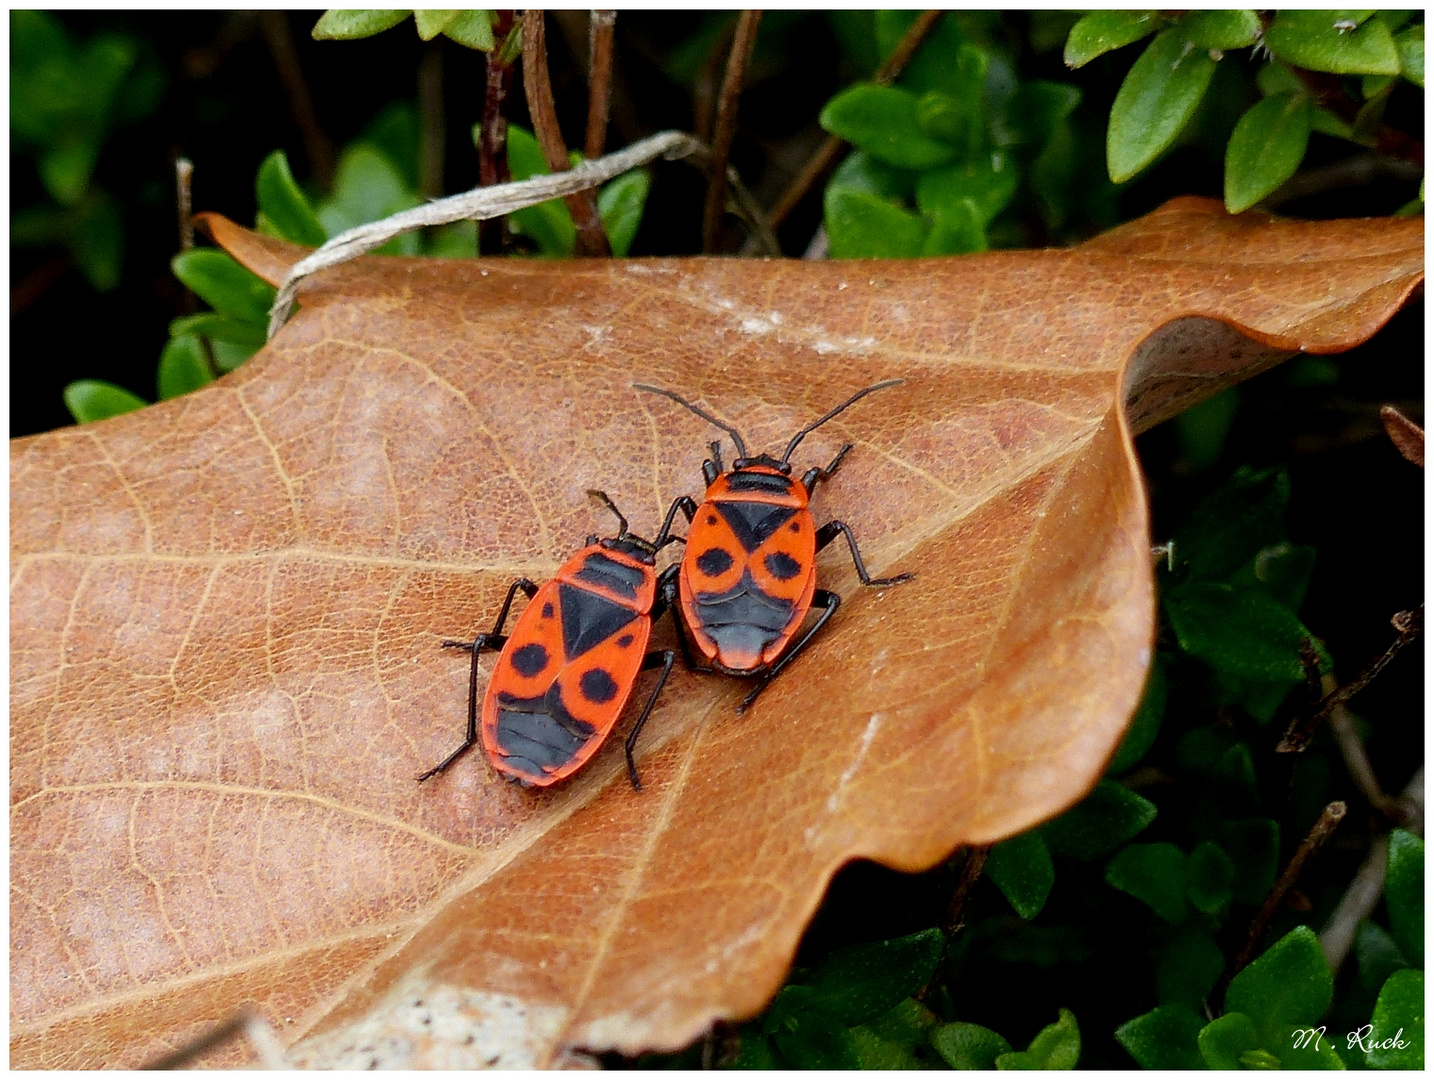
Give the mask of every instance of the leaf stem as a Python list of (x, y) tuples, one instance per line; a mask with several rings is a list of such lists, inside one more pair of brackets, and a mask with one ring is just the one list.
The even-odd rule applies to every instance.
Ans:
[(300, 131), (313, 177), (326, 190), (330, 188), (334, 179), (335, 157), (333, 143), (320, 126), (313, 98), (299, 62), (286, 12), (266, 9), (259, 13), (259, 24), (285, 92), (292, 118)]
[[(514, 10), (508, 9), (497, 10), (494, 26), (495, 47), (485, 55), (485, 92), (480, 133), (478, 141), (479, 163), (479, 186), (484, 187), (508, 182), (510, 178), (506, 157), (507, 123), (503, 107), (511, 88), (514, 75), (514, 65), (503, 58), (503, 45), (515, 24)], [(479, 253), (484, 254), (500, 254), (508, 248), (508, 234), (505, 216), (479, 221)]]
[(740, 12), (718, 100), (712, 146), (712, 169), (703, 217), (703, 253), (713, 254), (717, 249), (726, 193), (727, 165), (734, 136), (740, 95), (748, 63), (754, 46), (762, 12), (748, 9)]
[[(545, 12), (541, 9), (526, 9), (523, 13), (522, 35), (524, 88), (535, 133), (551, 172), (556, 173), (567, 171), (571, 167), (558, 122), (548, 70), (545, 34)], [(564, 197), (577, 229), (576, 254), (580, 256), (600, 256), (611, 255), (598, 211), (595, 191), (586, 189)]]
[(418, 69), (418, 93), (421, 121), (421, 148), (419, 166), (419, 192), (427, 199), (437, 198), (443, 194), (443, 171), (445, 151), (445, 124), (443, 94), (443, 58), (440, 43), (436, 40), (426, 44)]

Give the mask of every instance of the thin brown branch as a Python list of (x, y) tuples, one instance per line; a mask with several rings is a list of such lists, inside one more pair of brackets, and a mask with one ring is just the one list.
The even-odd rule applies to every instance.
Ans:
[(332, 183), (335, 165), (334, 145), (320, 126), (312, 96), (300, 65), (290, 29), (287, 15), (284, 11), (266, 10), (259, 13), (260, 28), (268, 46), (286, 95), (291, 115), (301, 134), (310, 168), (315, 180), (326, 190)]
[(762, 14), (761, 10), (743, 10), (738, 19), (718, 100), (712, 147), (713, 167), (704, 211), (703, 228), (703, 253), (714, 253), (717, 249), (726, 193), (727, 165), (734, 136), (740, 95), (748, 62), (754, 45)]
[(442, 50), (438, 41), (432, 41), (425, 46), (418, 70), (418, 91), (420, 114), (421, 146), (419, 168), (419, 192), (426, 198), (437, 198), (443, 194), (443, 170), (445, 151), (445, 123), (443, 93), (443, 65)]
[[(175, 159), (176, 199), (179, 247), (181, 252), (194, 248), (194, 230), (192, 216), (192, 188), (193, 166), (191, 161), (181, 156)], [(197, 307), (197, 297), (187, 285), (182, 288), (179, 306), (181, 312), (187, 314), (194, 312)]]
[(1327, 693), (1307, 716), (1297, 717), (1276, 749), (1279, 753), (1301, 752), (1321, 723), (1332, 715), (1372, 682), (1398, 653), (1418, 638), (1422, 630), (1423, 605), (1417, 611), (1400, 611), (1390, 620), (1399, 635), (1381, 656), (1375, 658), (1349, 683)]
[(1297, 882), (1304, 866), (1319, 849), (1346, 815), (1347, 805), (1340, 800), (1327, 805), (1284, 869), (1253, 920), (1245, 943), (1212, 997), (1215, 1001), (1222, 999), (1231, 979), (1253, 959), (1254, 952), (1270, 921), (1282, 906), (1287, 895)]
[[(798, 175), (783, 193), (767, 216), (772, 227), (776, 229), (837, 162), (848, 145), (836, 136), (829, 136)], [(943, 12), (934, 9), (922, 12), (871, 80), (878, 85), (887, 85), (899, 76), (934, 27)]]
[[(1388, 846), (1386, 836), (1377, 836), (1365, 860), (1320, 934), (1320, 943), (1332, 974), (1337, 977), (1341, 967), (1352, 947), (1360, 924), (1372, 914), (1382, 894), (1387, 870)], [(1409, 828), (1418, 835), (1423, 833), (1424, 771), (1422, 767), (1417, 770), (1400, 796), (1400, 801), (1413, 808), (1414, 812)]]
[(962, 918), (965, 904), (971, 892), (982, 873), (991, 848), (977, 845), (967, 848), (967, 854), (951, 897), (943, 924), (943, 931), (948, 939), (956, 934), (963, 927)]
[(713, 42), (700, 70), (694, 86), (693, 95), (694, 120), (692, 129), (695, 136), (702, 142), (710, 145), (715, 117), (719, 71), (723, 66), (722, 59), (729, 54), (736, 24), (735, 20), (725, 25)]
[[(545, 12), (540, 9), (528, 9), (523, 12), (522, 35), (524, 88), (536, 137), (552, 174), (567, 171), (570, 167), (567, 148), (560, 131), (548, 70), (545, 31)], [(576, 254), (580, 256), (598, 256), (611, 255), (598, 211), (595, 191), (588, 189), (565, 197), (577, 230)]]
[(1405, 459), (1417, 465), (1422, 469), (1424, 465), (1424, 430), (1393, 405), (1381, 406), (1380, 414), (1381, 420), (1389, 437)]
[(601, 157), (605, 150), (610, 104), (613, 60), (614, 26), (617, 12), (612, 10), (592, 10), (589, 19), (589, 105), (583, 155), (589, 159)]
[[(479, 187), (509, 182), (510, 177), (506, 156), (507, 122), (503, 107), (512, 86), (515, 66), (504, 57), (503, 46), (515, 25), (514, 11), (510, 9), (497, 10), (493, 29), (496, 46), (485, 57), (485, 92), (482, 121), (478, 142), (479, 162)], [(479, 222), (479, 253), (495, 255), (507, 249), (508, 234), (505, 217), (497, 217)]]

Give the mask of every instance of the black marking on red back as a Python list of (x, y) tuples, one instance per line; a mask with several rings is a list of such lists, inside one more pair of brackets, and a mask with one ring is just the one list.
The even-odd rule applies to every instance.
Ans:
[(787, 553), (778, 551), (767, 555), (764, 561), (765, 569), (777, 579), (784, 581), (791, 580), (803, 572), (803, 565)]
[(734, 560), (728, 552), (719, 547), (714, 547), (703, 552), (695, 558), (695, 563), (698, 569), (705, 575), (709, 577), (717, 577), (724, 573), (732, 567)]
[(638, 612), (591, 592), (564, 583), (559, 585), (559, 604), (561, 609), (564, 646), (567, 659), (572, 660), (608, 638), (638, 617)]
[(751, 552), (757, 549), (797, 512), (797, 508), (760, 502), (732, 501), (717, 501), (712, 504), (726, 521), (746, 551)]
[(791, 490), (791, 480), (786, 477), (760, 472), (735, 471), (728, 476), (728, 490), (734, 492), (746, 492), (755, 491), (767, 493), (788, 494)]
[(579, 580), (607, 589), (617, 594), (635, 599), (646, 577), (642, 570), (612, 559), (600, 552), (595, 552), (587, 557), (575, 577)]
[(550, 657), (546, 648), (541, 643), (528, 643), (515, 650), (510, 659), (513, 667), (524, 677), (531, 678), (547, 667)]
[(510, 766), (533, 775), (555, 770), (570, 761), (593, 735), (596, 729), (570, 714), (562, 702), (556, 682), (543, 696), (522, 698), (503, 692), (499, 692), (496, 731), (496, 743)]
[(618, 695), (620, 688), (609, 672), (601, 668), (593, 668), (583, 673), (579, 680), (579, 691), (585, 699), (595, 704), (606, 704)]
[(791, 619), (795, 605), (792, 601), (767, 594), (756, 585), (749, 571), (745, 571), (741, 580), (732, 588), (721, 593), (696, 593), (695, 598), (699, 621), (703, 630), (723, 652), (758, 656), (766, 646), (781, 637)]

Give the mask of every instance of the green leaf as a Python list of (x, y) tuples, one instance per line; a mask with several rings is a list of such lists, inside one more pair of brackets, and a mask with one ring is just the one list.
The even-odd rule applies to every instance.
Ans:
[(780, 991), (770, 1010), (764, 1025), (778, 1051), (790, 1066), (803, 1069), (854, 1069), (860, 1067), (856, 1045), (847, 1025), (824, 1011), (810, 1007), (811, 994), (808, 987), (789, 986)]
[(1096, 11), (1082, 16), (1071, 30), (1064, 49), (1064, 62), (1069, 67), (1077, 69), (1103, 53), (1138, 41), (1155, 31), (1162, 21), (1157, 11)]
[[(554, 199), (516, 212), (509, 217), (514, 231), (530, 238), (537, 244), (540, 254), (549, 258), (571, 257), (575, 251), (576, 229), (565, 203), (560, 199)], [(508, 128), (507, 155), (510, 173), (514, 180), (524, 180), (534, 176), (547, 175), (549, 171), (545, 157), (535, 137), (525, 129), (510, 124)]]
[(312, 37), (317, 40), (345, 40), (369, 37), (399, 24), (409, 15), (410, 10), (358, 10), (330, 9), (322, 15), (312, 30)]
[(1207, 51), (1196, 47), (1175, 27), (1160, 33), (1136, 61), (1119, 88), (1111, 111), (1107, 139), (1108, 170), (1111, 180), (1119, 184), (1134, 177), (1174, 142), (1202, 100), (1216, 66)]
[(1290, 497), (1289, 475), (1280, 467), (1256, 471), (1241, 466), (1227, 482), (1199, 503), (1184, 526), (1176, 534), (1176, 564), (1191, 580), (1220, 580), (1232, 573), (1266, 547), (1285, 539), (1285, 519)]
[(965, 254), (987, 250), (987, 243), (980, 212), (974, 200), (967, 199), (944, 208), (935, 218), (922, 246), (921, 254), (925, 256)]
[(249, 346), (256, 349), (264, 344), (267, 337), (266, 324), (243, 321), (213, 312), (205, 312), (194, 315), (181, 317), (171, 321), (168, 331), (171, 337), (193, 335), (230, 343)]
[(1227, 211), (1240, 214), (1274, 191), (1296, 173), (1304, 157), (1311, 129), (1313, 111), (1309, 98), (1302, 93), (1286, 92), (1266, 98), (1246, 111), (1235, 126), (1226, 151), (1224, 194)]
[(429, 41), (444, 31), (459, 13), (457, 10), (422, 10), (414, 9), (413, 13), (418, 35), (422, 41)]
[(1224, 813), (1247, 813), (1258, 809), (1259, 798), (1253, 760), (1248, 746), (1243, 742), (1236, 742), (1217, 759), (1210, 770), (1209, 778), (1214, 789), (1212, 793), (1220, 803)]
[[(970, 134), (977, 137), (982, 126), (981, 116), (989, 59), (988, 53), (971, 42), (961, 28), (955, 16), (949, 13), (939, 19), (900, 77), (899, 86), (919, 94), (929, 90), (942, 90), (958, 101), (968, 104), (971, 119)], [(876, 32), (883, 55), (888, 55), (914, 22), (919, 12), (909, 9), (877, 11), (876, 16)]]
[(1195, 1042), (1203, 1026), (1203, 1020), (1188, 1007), (1176, 1004), (1161, 1006), (1120, 1026), (1114, 1033), (1116, 1039), (1143, 1069), (1200, 1069), (1206, 1067)]
[(1422, 965), (1424, 954), (1424, 897), (1423, 840), (1404, 829), (1395, 829), (1389, 837), (1389, 858), (1385, 889), (1385, 898), (1390, 920), (1390, 930), (1406, 956), (1414, 965)]
[(1254, 1023), (1248, 1016), (1238, 1012), (1229, 1012), (1203, 1027), (1197, 1038), (1197, 1046), (1202, 1057), (1209, 1068), (1215, 1070), (1238, 1070), (1242, 1068), (1242, 1057), (1258, 1047), (1259, 1036)]
[(935, 1067), (938, 1063), (937, 1055), (932, 1045), (931, 1036), (940, 1023), (939, 1018), (928, 1008), (911, 998), (907, 998), (879, 1017), (865, 1024), (852, 1027), (851, 1032), (861, 1069), (918, 1069)]
[(1154, 820), (1157, 812), (1155, 805), (1117, 782), (1103, 780), (1083, 801), (1042, 827), (1042, 834), (1054, 854), (1086, 861), (1104, 856), (1139, 833)]
[(1105, 879), (1108, 884), (1139, 899), (1169, 923), (1181, 923), (1187, 916), (1185, 866), (1186, 856), (1172, 844), (1162, 842), (1153, 844), (1131, 844), (1116, 854), (1106, 868)]
[(1179, 28), (1189, 41), (1201, 48), (1226, 51), (1256, 44), (1260, 38), (1261, 24), (1257, 13), (1252, 10), (1206, 10), (1193, 12), (1180, 19)]
[(1175, 417), (1174, 421), (1184, 469), (1192, 473), (1204, 472), (1218, 463), (1233, 420), (1240, 407), (1241, 395), (1239, 386), (1232, 386), (1187, 409)]
[(1207, 915), (1215, 915), (1233, 898), (1234, 864), (1218, 845), (1207, 841), (1197, 846), (1186, 861), (1186, 895), (1193, 906)]
[(1372, 1018), (1372, 1030), (1363, 1044), (1370, 1047), (1366, 1055), (1367, 1062), (1371, 1067), (1383, 1069), (1409, 1069), (1422, 1070), (1424, 1066), (1424, 977), (1422, 971), (1402, 970), (1392, 974), (1380, 992)]
[(63, 206), (73, 206), (82, 199), (89, 187), (90, 178), (100, 150), (98, 139), (80, 134), (46, 148), (40, 152), (37, 162), (40, 177), (50, 195)]
[(83, 203), (72, 222), (67, 243), (75, 262), (89, 282), (97, 291), (107, 292), (117, 287), (120, 281), (124, 251), (124, 225), (118, 202), (104, 193), (93, 193)]
[(175, 276), (207, 303), (221, 313), (252, 323), (267, 323), (268, 311), (274, 300), (275, 289), (223, 252), (213, 248), (194, 248), (174, 256), (170, 262)]
[[(841, 188), (871, 194), (890, 201), (901, 201), (913, 195), (919, 177), (909, 170), (900, 169), (880, 161), (861, 150), (853, 150), (834, 171), (827, 188)], [(932, 173), (922, 173), (919, 178), (923, 179)]]
[(1394, 40), (1400, 61), (1401, 73), (1410, 81), (1422, 89), (1424, 85), (1424, 53), (1425, 27), (1422, 23), (1396, 35)]
[(917, 127), (922, 133), (940, 142), (958, 145), (965, 139), (969, 119), (968, 110), (962, 102), (941, 90), (929, 90), (917, 99), (915, 110)]
[(1262, 549), (1251, 562), (1242, 567), (1229, 577), (1228, 582), (1237, 588), (1259, 587), (1293, 613), (1297, 613), (1303, 601), (1316, 559), (1316, 548), (1305, 545), (1295, 545), (1282, 541)]
[(425, 254), (435, 258), (474, 258), (478, 253), (478, 222), (471, 220), (464, 220), (429, 229)]
[(980, 225), (984, 227), (1011, 203), (1019, 182), (1019, 172), (1013, 159), (1004, 152), (994, 151), (972, 162), (955, 164), (925, 171), (916, 179), (915, 192), (916, 204), (921, 213), (934, 219), (959, 213), (968, 201), (975, 210)]
[(993, 1030), (971, 1023), (956, 1022), (941, 1026), (931, 1036), (932, 1043), (948, 1064), (954, 1069), (977, 1070), (990, 1070), (995, 1068), (997, 1059), (1003, 1055), (1011, 1053), (1012, 1048), (1006, 1039)]
[(1242, 1013), (1249, 1017), (1259, 1034), (1259, 1044), (1285, 1058), (1283, 1051), (1292, 1046), (1293, 1029), (1313, 1025), (1331, 1004), (1333, 981), (1317, 937), (1308, 927), (1299, 926), (1278, 941), (1234, 977), (1226, 993), (1225, 1006), (1227, 1010)]
[(803, 1007), (819, 1009), (848, 1026), (864, 1023), (880, 1016), (927, 983), (934, 973), (944, 947), (944, 939), (940, 931), (934, 928), (905, 937), (840, 949), (830, 954), (811, 974), (803, 987), (811, 992)]
[(158, 400), (167, 400), (190, 392), (211, 383), (214, 379), (202, 342), (195, 336), (187, 334), (171, 338), (162, 351), (157, 373)]
[(742, 1070), (774, 1070), (782, 1067), (782, 1063), (770, 1038), (762, 1032), (760, 1024), (754, 1022), (741, 1027), (738, 1034), (739, 1044), (738, 1054), (731, 1064), (730, 1068)]
[(1058, 1022), (1041, 1029), (1025, 1052), (1002, 1054), (996, 1061), (997, 1070), (1068, 1070), (1076, 1068), (1080, 1053), (1080, 1035), (1075, 1016), (1069, 1009), (1060, 1008)]
[(465, 10), (457, 12), (455, 17), (446, 26), (443, 32), (449, 38), (468, 48), (485, 52), (491, 52), (496, 44), (493, 34), (493, 28), (495, 12), (491, 10)]
[(900, 88), (858, 84), (839, 94), (826, 104), (818, 118), (823, 129), (848, 141), (885, 163), (903, 168), (921, 170), (943, 164), (955, 158), (958, 152), (953, 145), (930, 138), (921, 131), (917, 117), (918, 96)]
[(1107, 776), (1116, 776), (1134, 767), (1152, 747), (1159, 734), (1162, 719), (1165, 711), (1167, 691), (1166, 663), (1161, 653), (1156, 653), (1152, 659), (1143, 696), (1139, 707), (1105, 772)]
[[(1337, 74), (1378, 74), (1397, 75), (1400, 71), (1400, 55), (1387, 25), (1377, 18), (1364, 19), (1368, 12), (1330, 10), (1281, 10), (1266, 31), (1265, 44), (1274, 55), (1298, 67)], [(1354, 22), (1363, 22), (1352, 31), (1345, 27)]]
[(1161, 951), (1155, 970), (1157, 1000), (1164, 1004), (1181, 1004), (1195, 1011), (1201, 1011), (1225, 967), (1225, 958), (1208, 930), (1196, 923), (1189, 923), (1174, 931)]
[(1299, 683), (1305, 677), (1299, 649), (1312, 635), (1288, 609), (1264, 593), (1212, 582), (1189, 582), (1169, 590), (1164, 605), (1180, 646), (1186, 653), (1202, 659), (1212, 667), (1242, 680)]
[(1041, 147), (1052, 138), (1058, 127), (1077, 109), (1082, 97), (1080, 89), (1068, 83), (1039, 80), (1030, 80), (1021, 84), (1012, 97), (1007, 112), (1008, 135), (1013, 141)]
[(304, 245), (317, 246), (325, 242), (327, 235), (302, 191), (294, 180), (285, 152), (277, 149), (265, 159), (258, 170), (255, 185), (257, 203), (260, 211), (281, 238)]
[(1053, 885), (1054, 869), (1048, 847), (1038, 831), (1031, 830), (991, 848), (984, 871), (1010, 903), (1020, 917), (1027, 920), (1035, 918), (1043, 908)]
[(645, 170), (637, 169), (621, 175), (602, 187), (598, 194), (598, 210), (614, 257), (626, 257), (639, 228), (651, 182), (649, 174)]
[(831, 258), (912, 258), (919, 255), (927, 233), (927, 227), (917, 215), (877, 197), (849, 189), (829, 188), (824, 197), (824, 220), (830, 243)]
[(1220, 823), (1218, 838), (1223, 849), (1235, 865), (1234, 898), (1242, 903), (1260, 904), (1274, 884), (1278, 869), (1279, 843), (1279, 823), (1261, 816)]
[(215, 339), (210, 342), (215, 366), (220, 372), (228, 372), (234, 370), (248, 360), (257, 351), (257, 347), (252, 345), (231, 342)]
[(87, 379), (73, 382), (67, 385), (63, 392), (65, 404), (78, 424), (90, 423), (144, 408), (148, 403), (127, 390), (105, 381)]
[(1391, 975), (1396, 971), (1410, 966), (1402, 951), (1392, 936), (1380, 926), (1366, 920), (1361, 923), (1356, 934), (1354, 948), (1361, 985), (1372, 995), (1377, 993)]
[[(422, 200), (408, 185), (404, 176), (389, 156), (373, 145), (361, 142), (351, 145), (343, 152), (337, 165), (332, 196), (317, 207), (317, 217), (330, 237), (358, 225), (380, 220), (398, 212), (418, 206)], [(377, 250), (381, 253), (418, 254), (420, 240), (416, 232), (395, 239)]]

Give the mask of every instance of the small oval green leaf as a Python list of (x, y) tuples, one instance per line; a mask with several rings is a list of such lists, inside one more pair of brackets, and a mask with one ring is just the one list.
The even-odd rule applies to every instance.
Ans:
[(1196, 110), (1208, 87), (1216, 65), (1208, 52), (1188, 41), (1177, 26), (1159, 34), (1132, 66), (1117, 93), (1111, 112), (1107, 138), (1108, 175), (1117, 184), (1132, 178), (1172, 144)]
[(1116, 1039), (1143, 1069), (1203, 1069), (1205, 1065), (1197, 1046), (1197, 1037), (1203, 1026), (1202, 1019), (1185, 1005), (1174, 1004), (1161, 1006), (1120, 1026), (1114, 1033)]
[(1372, 1068), (1422, 1070), (1424, 1066), (1424, 975), (1422, 971), (1406, 969), (1392, 974), (1381, 990), (1374, 1009), (1370, 1030), (1364, 1044), (1370, 1046), (1365, 1059)]
[(310, 246), (318, 246), (325, 242), (327, 235), (304, 194), (294, 179), (284, 150), (276, 150), (266, 157), (258, 171), (255, 185), (258, 208), (281, 238)]
[(1307, 148), (1312, 122), (1312, 106), (1308, 97), (1299, 92), (1285, 92), (1266, 98), (1246, 111), (1235, 126), (1226, 151), (1224, 189), (1226, 208), (1230, 213), (1240, 213), (1275, 191), (1297, 171)]
[(195, 336), (187, 334), (171, 338), (162, 351), (157, 373), (157, 387), (159, 400), (168, 400), (200, 388), (212, 382), (214, 378), (201, 341)]
[(918, 119), (918, 96), (899, 88), (862, 84), (852, 87), (833, 98), (822, 110), (819, 120), (825, 130), (850, 142), (879, 160), (898, 167), (919, 170), (930, 168), (953, 160), (959, 152), (955, 146), (931, 138), (922, 131)]
[(961, 1022), (956, 1022), (944, 1025), (932, 1033), (931, 1040), (936, 1049), (952, 1068), (967, 1070), (993, 1070), (998, 1057), (1013, 1052), (1007, 1040), (997, 1032), (976, 1024)]
[(985, 875), (996, 885), (1020, 917), (1027, 920), (1035, 918), (1044, 906), (1054, 882), (1054, 867), (1046, 844), (1038, 831), (1028, 831), (991, 848), (985, 866)]
[(86, 379), (68, 383), (63, 392), (64, 401), (71, 414), (79, 424), (90, 423), (144, 408), (148, 403), (129, 391), (106, 381)]
[(312, 31), (312, 37), (317, 40), (347, 40), (369, 37), (399, 24), (410, 14), (410, 9), (398, 10), (376, 10), (366, 9), (356, 10), (332, 9), (325, 12), (316, 23)]
[(1408, 959), (1416, 965), (1422, 964), (1424, 940), (1424, 848), (1422, 839), (1402, 829), (1395, 829), (1389, 837), (1389, 859), (1385, 890), (1385, 897), (1393, 935)]
[(426, 41), (431, 40), (446, 29), (459, 13), (457, 10), (424, 10), (414, 9), (413, 13), (418, 34), (421, 40)]
[(1215, 1070), (1238, 1070), (1242, 1068), (1241, 1057), (1258, 1047), (1259, 1035), (1253, 1022), (1248, 1016), (1238, 1012), (1229, 1012), (1203, 1027), (1197, 1038), (1197, 1045), (1202, 1057), (1209, 1068)]
[(824, 220), (830, 243), (830, 253), (832, 258), (913, 258), (920, 254), (928, 229), (919, 216), (873, 195), (848, 189), (829, 189), (824, 196)]
[(1180, 19), (1179, 27), (1188, 39), (1201, 48), (1223, 51), (1254, 45), (1260, 39), (1261, 25), (1258, 15), (1252, 10), (1207, 10), (1193, 12)]
[(1072, 27), (1064, 49), (1064, 62), (1068, 67), (1077, 68), (1104, 53), (1138, 41), (1155, 31), (1163, 22), (1156, 10), (1138, 11), (1096, 11), (1085, 15)]
[(1422, 88), (1424, 87), (1424, 52), (1425, 28), (1422, 23), (1396, 35), (1394, 40), (1400, 61), (1401, 73), (1410, 81)]
[(1161, 842), (1153, 844), (1132, 844), (1119, 851), (1106, 868), (1105, 879), (1109, 885), (1140, 900), (1169, 923), (1181, 923), (1187, 916), (1185, 865), (1186, 856), (1172, 844)]
[(1314, 1024), (1329, 1006), (1333, 990), (1333, 980), (1317, 937), (1309, 927), (1299, 926), (1278, 941), (1234, 977), (1226, 993), (1225, 1004), (1228, 1010), (1243, 1013), (1250, 1018), (1259, 1034), (1259, 1045), (1279, 1051), (1292, 1046), (1291, 1034), (1294, 1028)]
[(457, 13), (455, 18), (447, 24), (443, 32), (449, 38), (468, 48), (489, 53), (496, 47), (493, 32), (494, 10), (464, 10)]
[(646, 198), (650, 189), (650, 176), (646, 171), (638, 169), (621, 175), (601, 188), (598, 195), (598, 210), (614, 257), (625, 257), (640, 226)]
[(177, 255), (170, 261), (173, 271), (180, 281), (219, 312), (253, 323), (265, 323), (276, 290), (225, 253), (213, 248), (195, 248)]
[(1367, 18), (1368, 12), (1329, 10), (1281, 10), (1266, 32), (1265, 43), (1274, 55), (1297, 67), (1337, 74), (1376, 74), (1395, 75), (1400, 73), (1400, 55), (1387, 25), (1380, 18)]

